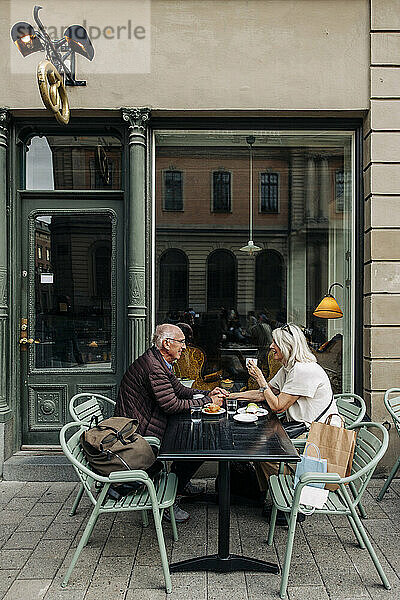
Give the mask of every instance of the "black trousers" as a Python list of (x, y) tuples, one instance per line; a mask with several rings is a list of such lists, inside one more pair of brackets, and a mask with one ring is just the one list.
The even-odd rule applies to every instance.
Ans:
[(178, 478), (177, 494), (183, 494), (185, 487), (204, 461), (198, 460), (181, 460), (179, 461), (174, 461), (171, 466), (171, 472), (175, 473)]

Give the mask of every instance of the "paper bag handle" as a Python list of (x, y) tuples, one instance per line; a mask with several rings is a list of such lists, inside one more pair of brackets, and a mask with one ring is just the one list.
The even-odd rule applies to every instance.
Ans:
[(314, 443), (312, 442), (306, 442), (306, 444), (304, 452), (303, 451), (303, 456), (307, 456), (309, 447), (312, 446), (315, 448), (318, 454), (317, 458), (320, 459), (321, 459), (321, 455), (319, 447)]
[(331, 414), (325, 419), (324, 423), (330, 425), (332, 417), (335, 416), (340, 418), (341, 422), (341, 428), (345, 428), (345, 421), (342, 415), (335, 413), (336, 414)]

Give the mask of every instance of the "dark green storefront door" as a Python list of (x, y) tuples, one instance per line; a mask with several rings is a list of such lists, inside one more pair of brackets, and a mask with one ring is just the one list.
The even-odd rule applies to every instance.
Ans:
[(22, 297), (21, 308), (22, 340), (25, 334), (23, 324), (27, 320), (27, 342), (21, 344), (22, 446), (58, 444), (58, 433), (61, 426), (70, 419), (68, 405), (70, 398), (76, 393), (92, 391), (115, 399), (124, 367), (124, 329), (123, 325), (124, 303), (123, 240), (124, 225), (122, 196), (112, 195), (105, 197), (75, 193), (63, 195), (43, 194), (44, 198), (23, 196), (21, 202), (22, 244), (21, 259), (22, 271), (21, 283)]

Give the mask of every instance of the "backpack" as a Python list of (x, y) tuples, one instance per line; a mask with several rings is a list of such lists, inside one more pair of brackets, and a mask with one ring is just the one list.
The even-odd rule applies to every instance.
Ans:
[(132, 419), (124, 417), (112, 417), (99, 422), (95, 416), (95, 425), (90, 424), (88, 429), (81, 434), (80, 439), (84, 453), (90, 465), (96, 473), (107, 477), (112, 471), (131, 470), (147, 470), (156, 461), (156, 457), (149, 443), (140, 435), (136, 433), (138, 423), (137, 419)]

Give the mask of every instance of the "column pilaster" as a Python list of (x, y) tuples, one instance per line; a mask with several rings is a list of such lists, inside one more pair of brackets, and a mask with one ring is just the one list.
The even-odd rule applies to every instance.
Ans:
[(7, 349), (9, 312), (7, 282), (8, 277), (7, 238), (7, 161), (8, 135), (9, 113), (7, 109), (0, 108), (0, 421), (10, 409), (7, 398)]
[(146, 162), (147, 128), (151, 112), (146, 108), (122, 108), (122, 119), (127, 122), (129, 130), (129, 214), (127, 251), (128, 301), (127, 309), (128, 329), (128, 357), (130, 362), (143, 353), (146, 347), (146, 319), (147, 315), (146, 282), (146, 255)]

